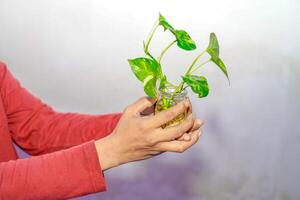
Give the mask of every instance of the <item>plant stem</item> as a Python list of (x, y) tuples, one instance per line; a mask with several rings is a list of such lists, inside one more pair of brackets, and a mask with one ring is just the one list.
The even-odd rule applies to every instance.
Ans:
[(202, 52), (195, 58), (190, 66), (186, 72), (185, 75), (188, 75), (192, 69), (193, 67), (199, 59), (206, 51), (206, 50)]
[(184, 82), (183, 80), (176, 89), (176, 92), (179, 92), (183, 90)]
[(155, 32), (159, 25), (159, 20), (157, 20), (151, 30), (148, 37), (148, 40), (144, 48), (144, 51), (147, 55), (149, 45), (152, 39)]
[(156, 59), (148, 52), (145, 54), (147, 55), (151, 58), (156, 61)]
[[(199, 59), (206, 51), (206, 50), (202, 52), (195, 58), (190, 66), (184, 75), (184, 76), (188, 75), (191, 71), (193, 67)], [(177, 88), (176, 91), (181, 91), (183, 90), (184, 82), (185, 81), (182, 81)]]
[(178, 87), (170, 82), (167, 83), (174, 87)]
[(188, 85), (181, 90), (183, 90), (187, 88), (188, 87), (190, 87)]
[(202, 63), (191, 71), (190, 73), (192, 73), (203, 66), (204, 65), (211, 61), (210, 59)]
[(166, 51), (178, 40), (175, 40), (173, 41), (163, 49), (163, 50), (158, 58), (158, 59), (159, 64), (161, 60)]

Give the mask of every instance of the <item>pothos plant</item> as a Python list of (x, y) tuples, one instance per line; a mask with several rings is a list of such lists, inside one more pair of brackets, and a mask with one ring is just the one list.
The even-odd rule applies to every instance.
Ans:
[[(178, 86), (169, 82), (166, 75), (162, 72), (161, 62), (163, 57), (170, 47), (176, 43), (178, 47), (184, 50), (189, 51), (196, 49), (196, 45), (188, 33), (184, 30), (175, 29), (166, 19), (162, 14), (159, 14), (159, 18), (155, 23), (146, 41), (143, 41), (144, 51), (145, 55), (143, 57), (139, 57), (132, 59), (128, 59), (129, 64), (137, 79), (143, 83), (145, 93), (150, 97), (156, 98), (159, 90), (163, 91), (168, 84), (175, 88), (175, 93), (180, 93), (189, 86), (193, 92), (197, 94), (199, 98), (206, 97), (209, 92), (209, 88), (207, 80), (204, 76), (197, 75), (196, 71), (209, 62), (213, 62), (225, 75), (229, 81), (227, 70), (225, 65), (219, 56), (219, 44), (215, 33), (210, 33), (209, 43), (207, 48), (196, 56), (183, 75), (181, 76), (182, 80)], [(163, 27), (163, 30), (169, 32), (174, 36), (174, 40), (163, 49), (158, 57), (152, 55), (149, 50), (150, 43), (158, 27)], [(197, 65), (198, 61), (206, 52), (210, 57), (208, 60)]]

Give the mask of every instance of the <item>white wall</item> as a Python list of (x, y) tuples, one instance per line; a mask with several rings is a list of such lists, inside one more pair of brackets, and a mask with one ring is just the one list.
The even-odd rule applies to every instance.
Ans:
[[(174, 47), (166, 54), (163, 67), (173, 82), (177, 81), (195, 54), (206, 48), (210, 31), (214, 31), (218, 36), (221, 48), (221, 56), (228, 67), (231, 83), (229, 87), (222, 73), (213, 65), (208, 65), (203, 72), (208, 78), (211, 88), (211, 92), (208, 98), (199, 100), (191, 93), (195, 113), (206, 121), (203, 138), (199, 143), (185, 154), (180, 156), (169, 154), (160, 157), (156, 162), (183, 164), (187, 167), (201, 163), (203, 167), (197, 170), (190, 182), (192, 189), (189, 197), (207, 199), (299, 199), (300, 128), (298, 124), (300, 107), (299, 71), (300, 35), (300, 1), (293, 0), (203, 1), (155, 0), (149, 1), (133, 0), (129, 1), (65, 0), (0, 0), (0, 60), (6, 62), (13, 73), (30, 91), (60, 111), (69, 111), (91, 113), (102, 113), (120, 111), (126, 106), (144, 94), (142, 86), (134, 77), (127, 63), (127, 59), (142, 55), (142, 43), (157, 17), (159, 10), (175, 27), (186, 29), (198, 44), (197, 52), (184, 52)], [(123, 166), (108, 173), (107, 177), (143, 177), (142, 173), (152, 161), (147, 161)], [(159, 30), (150, 46), (154, 54), (171, 40), (170, 35)]]

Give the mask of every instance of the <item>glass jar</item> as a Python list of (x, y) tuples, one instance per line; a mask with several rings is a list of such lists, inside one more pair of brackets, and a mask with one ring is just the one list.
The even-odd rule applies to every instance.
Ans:
[[(175, 92), (176, 90), (176, 88), (170, 85), (167, 85), (163, 90), (159, 90), (158, 94), (158, 98), (157, 102), (155, 106), (155, 114), (161, 111), (166, 110), (170, 108), (175, 105), (184, 100), (187, 95), (187, 90), (185, 89), (178, 93), (179, 92)], [(187, 114), (186, 112), (179, 115), (172, 120), (163, 125), (162, 128), (168, 127), (169, 126), (173, 126), (178, 124), (184, 120), (187, 116)]]

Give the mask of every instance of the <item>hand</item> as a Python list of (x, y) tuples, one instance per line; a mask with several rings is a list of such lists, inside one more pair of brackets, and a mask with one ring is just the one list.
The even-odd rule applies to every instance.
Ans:
[[(191, 139), (191, 133), (194, 131), (198, 130), (204, 123), (202, 120), (198, 119), (197, 118), (194, 122), (193, 127), (186, 133), (179, 138), (177, 138), (177, 140), (181, 140), (190, 141)], [(145, 116), (154, 115), (155, 106), (153, 105), (147, 108), (139, 114), (142, 116)], [(187, 115), (191, 114), (192, 112), (192, 105), (188, 97), (186, 97), (188, 101), (189, 105), (188, 106), (188, 110)]]
[[(157, 100), (144, 97), (127, 107), (126, 107), (117, 125), (112, 134), (95, 142), (101, 166), (103, 170), (118, 166), (122, 164), (138, 160), (146, 159), (167, 151), (172, 152), (183, 152), (197, 142), (200, 136), (200, 130), (197, 129), (191, 132), (191, 131), (195, 125), (195, 121), (190, 110), (189, 116), (180, 124), (162, 129), (161, 126), (174, 118), (189, 109), (190, 105), (189, 100), (186, 100), (174, 106), (167, 110), (160, 112), (155, 115), (141, 116), (141, 112), (152, 106)], [(190, 137), (190, 141), (175, 140), (181, 137), (186, 133), (188, 133)]]
[[(187, 132), (189, 133), (186, 133), (179, 138), (176, 139), (181, 141), (183, 141), (181, 140), (187, 141), (191, 140), (191, 134), (192, 132), (197, 130), (201, 128), (201, 127), (204, 123), (203, 120), (197, 119), (194, 122), (193, 127)], [(188, 97), (186, 97), (189, 103), (188, 111), (187, 115), (191, 114), (192, 112), (192, 105)]]

